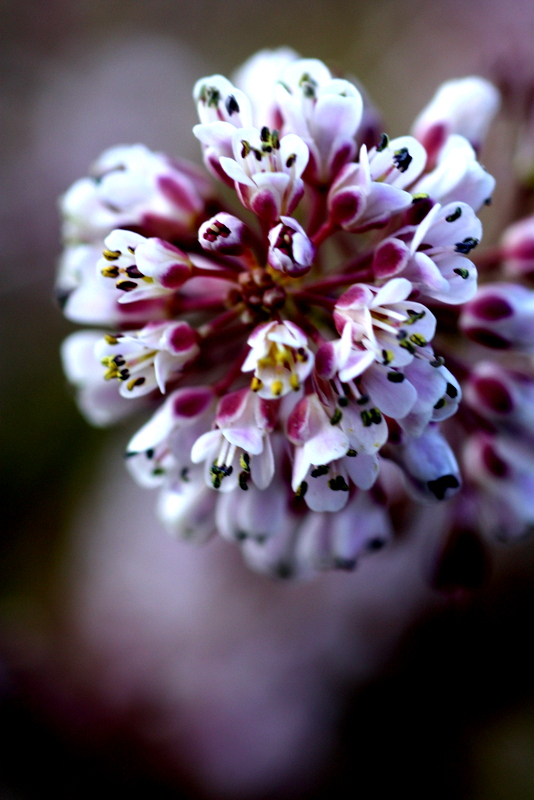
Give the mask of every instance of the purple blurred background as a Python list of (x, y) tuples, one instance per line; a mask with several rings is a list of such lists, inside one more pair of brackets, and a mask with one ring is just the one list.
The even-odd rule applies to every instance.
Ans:
[[(0, 272), (0, 460), (3, 521), (0, 626), (2, 725), (5, 743), (0, 756), (0, 796), (8, 798), (75, 797), (150, 791), (151, 797), (352, 797), (356, 792), (386, 794), (405, 786), (414, 797), (518, 800), (534, 796), (534, 679), (528, 641), (534, 607), (534, 545), (530, 540), (510, 547), (488, 542), (485, 554), (466, 552), (460, 565), (453, 560), (445, 583), (460, 589), (446, 593), (431, 588), (441, 550), (435, 511), (390, 547), (348, 575), (329, 575), (309, 584), (273, 583), (248, 571), (235, 548), (219, 540), (199, 549), (170, 540), (154, 520), (152, 495), (135, 487), (123, 469), (121, 452), (131, 433), (126, 427), (112, 433), (92, 430), (77, 413), (62, 376), (58, 355), (60, 341), (71, 329), (51, 301), (55, 264), (60, 249), (56, 199), (110, 144), (138, 142), (200, 162), (199, 147), (190, 130), (196, 119), (191, 90), (196, 78), (218, 71), (227, 75), (257, 49), (285, 44), (358, 77), (384, 114), (391, 135), (403, 134), (442, 80), (471, 73), (507, 78), (519, 86), (534, 82), (534, 5), (528, 0), (503, 4), (489, 0), (406, 1), (293, 0), (282, 2), (131, 0), (127, 4), (94, 0), (2, 0), (0, 172), (3, 190), (0, 200), (1, 267)], [(499, 183), (493, 206), (483, 212), (486, 242), (491, 242), (511, 217), (513, 123), (500, 117), (482, 159)]]

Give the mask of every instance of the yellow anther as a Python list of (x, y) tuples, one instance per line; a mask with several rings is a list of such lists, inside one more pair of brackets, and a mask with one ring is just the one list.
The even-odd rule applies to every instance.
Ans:
[(282, 346), (277, 346), (274, 351), (273, 355), (274, 357), (274, 361), (278, 364), (284, 364), (288, 362), (288, 352), (286, 348)]
[(117, 368), (112, 368), (110, 367), (105, 373), (103, 378), (107, 381), (111, 380), (120, 376), (120, 374)]
[(251, 383), (250, 387), (253, 392), (256, 392), (260, 390), (262, 386), (263, 385), (261, 380), (255, 376), (251, 379)]
[(420, 334), (417, 333), (410, 336), (410, 340), (416, 345), (422, 347), (426, 346), (427, 342), (426, 338)]
[(283, 390), (283, 384), (281, 380), (274, 380), (271, 384), (271, 389), (272, 393), (275, 397), (279, 397)]
[(104, 338), (105, 338), (106, 343), (110, 345), (117, 345), (119, 340), (116, 337), (109, 334), (106, 334)]
[(121, 256), (121, 252), (122, 251), (118, 250), (113, 251), (106, 248), (103, 252), (103, 256), (106, 260), (111, 261), (113, 261), (117, 259)]
[(104, 277), (109, 278), (113, 278), (118, 277), (119, 273), (119, 270), (117, 266), (108, 266), (110, 267), (106, 267), (102, 268), (101, 273)]
[(291, 387), (294, 391), (298, 391), (300, 388), (300, 382), (298, 376), (294, 373), (292, 373), (290, 377), (289, 382)]

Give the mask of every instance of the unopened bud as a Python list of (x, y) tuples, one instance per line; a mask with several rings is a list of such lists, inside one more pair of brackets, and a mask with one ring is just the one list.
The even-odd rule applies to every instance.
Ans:
[(534, 277), (534, 214), (508, 227), (503, 236), (502, 241), (502, 247), (504, 259), (504, 265), (506, 273), (512, 277)]
[(493, 283), (480, 288), (472, 301), (466, 304), (460, 322), (462, 329), (475, 342), (494, 349), (516, 349), (527, 352), (532, 352), (534, 348), (534, 291), (520, 285), (509, 283)]
[(499, 107), (500, 101), (499, 92), (488, 80), (475, 76), (444, 82), (431, 101), (421, 113), (413, 125), (413, 135), (422, 142), (428, 152), (429, 160), (433, 161), (445, 143), (448, 135), (455, 133), (464, 136), (472, 145), (476, 151), (480, 150), (490, 124)]
[(245, 224), (235, 216), (222, 212), (200, 225), (198, 238), (203, 249), (226, 255), (239, 255), (246, 246), (248, 239), (248, 230)]
[(294, 277), (302, 275), (309, 271), (315, 256), (315, 247), (299, 223), (291, 217), (281, 217), (281, 222), (269, 232), (269, 242), (268, 261), (273, 268)]

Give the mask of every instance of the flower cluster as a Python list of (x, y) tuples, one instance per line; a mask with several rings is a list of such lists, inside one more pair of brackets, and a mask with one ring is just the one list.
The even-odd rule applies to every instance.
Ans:
[[(194, 128), (209, 173), (235, 190), (239, 203), (227, 208), (198, 168), (137, 146), (114, 147), (99, 158), (90, 177), (78, 181), (62, 198), (65, 246), (57, 285), (68, 319), (104, 328), (73, 333), (63, 345), (63, 361), (68, 378), (77, 386), (80, 407), (94, 424), (107, 425), (138, 409), (160, 406), (127, 446), (126, 465), (141, 486), (160, 488), (159, 514), (180, 535), (203, 541), (216, 532), (240, 543), (248, 563), (259, 569), (283, 576), (334, 567), (351, 569), (362, 555), (383, 545), (393, 533), (389, 509), (406, 496), (423, 503), (446, 501), (461, 489), (460, 468), (440, 424), (456, 414), (463, 396), (458, 378), (467, 382), (465, 410), (448, 423), (453, 441), (467, 424), (466, 467), (471, 491), (490, 492), (500, 519), (514, 508), (515, 520), (531, 522), (534, 460), (527, 450), (534, 385), (532, 376), (507, 364), (462, 362), (468, 337), (494, 348), (534, 349), (534, 294), (525, 287), (503, 283), (478, 289), (473, 252), (483, 236), (477, 213), (490, 199), (495, 183), (476, 158), (499, 101), (495, 88), (479, 77), (445, 84), (414, 124), (413, 134), (390, 139), (377, 125), (378, 115), (353, 83), (333, 75), (320, 60), (302, 59), (288, 49), (261, 53), (241, 68), (233, 83), (218, 74), (198, 80), (193, 93), (200, 121)], [(534, 262), (521, 231), (509, 235), (509, 273), (525, 275)], [(473, 434), (474, 417), (484, 421)]]

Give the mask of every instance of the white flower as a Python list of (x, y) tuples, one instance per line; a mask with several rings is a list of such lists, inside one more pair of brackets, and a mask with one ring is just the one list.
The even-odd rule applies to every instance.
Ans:
[(193, 165), (179, 161), (171, 161), (163, 155), (152, 152), (142, 145), (112, 147), (105, 151), (92, 166), (92, 177), (79, 180), (60, 199), (60, 207), (64, 218), (63, 235), (67, 241), (90, 241), (103, 238), (113, 229), (127, 226), (142, 225), (152, 230), (154, 234), (161, 233), (192, 237), (195, 232), (195, 226), (212, 191), (208, 181)]
[(219, 404), (215, 420), (217, 428), (200, 436), (194, 444), (191, 451), (191, 460), (195, 463), (205, 462), (205, 479), (207, 484), (224, 492), (234, 490), (237, 486), (247, 491), (249, 479), (260, 489), (266, 488), (272, 480), (275, 469), (274, 460), (269, 435), (274, 426), (273, 410), (265, 401), (246, 388), (224, 395)]
[(314, 356), (308, 345), (307, 337), (299, 327), (289, 321), (278, 323), (274, 321), (257, 327), (246, 342), (251, 349), (242, 367), (243, 372), (255, 370), (251, 388), (262, 398), (270, 399), (282, 397), (292, 391), (297, 392), (312, 370), (314, 363)]
[(298, 54), (289, 47), (281, 47), (273, 50), (261, 50), (248, 59), (233, 75), (234, 84), (246, 94), (250, 101), (253, 113), (253, 125), (260, 128), (265, 125), (272, 129), (279, 129), (281, 124), (281, 117), (276, 98), (276, 87), (287, 66), (299, 58)]
[(118, 379), (120, 385), (120, 394), (126, 398), (144, 395), (157, 388), (165, 394), (167, 382), (178, 375), (184, 365), (194, 359), (199, 352), (195, 331), (185, 322), (165, 322), (161, 323), (149, 323), (140, 330), (126, 334), (106, 335), (95, 344), (95, 356), (105, 368), (103, 376), (106, 380)]
[(442, 204), (447, 204), (451, 202), (462, 202), (470, 205), (476, 213), (483, 204), (490, 201), (495, 185), (495, 179), (478, 163), (475, 151), (466, 138), (459, 135), (450, 135), (439, 154), (436, 167), (433, 171), (421, 178), (413, 188), (414, 193), (421, 194), (427, 194), (434, 200)]
[(288, 134), (280, 139), (277, 133), (265, 127), (260, 130), (255, 128), (238, 129), (233, 132), (232, 139), (233, 158), (220, 156), (220, 167), (234, 183), (241, 202), (263, 220), (273, 222), (284, 214), (289, 214), (294, 210), (302, 196), (304, 187), (301, 177), (308, 161), (308, 148), (301, 138), (293, 134)]
[(334, 322), (342, 334), (348, 322), (353, 343), (359, 343), (373, 354), (376, 362), (392, 367), (402, 367), (411, 362), (415, 354), (425, 348), (434, 335), (436, 324), (435, 316), (421, 304), (406, 300), (412, 291), (412, 284), (404, 278), (393, 278), (380, 289), (364, 284), (355, 284), (337, 300), (334, 312)]
[(394, 236), (383, 241), (376, 250), (373, 265), (376, 276), (381, 279), (401, 274), (410, 281), (413, 287), (428, 296), (445, 303), (456, 304), (464, 303), (474, 296), (477, 286), (477, 270), (472, 261), (466, 257), (479, 243), (482, 236), (482, 225), (471, 207), (460, 202), (442, 206), (436, 203), (416, 229), (403, 229)]
[(297, 134), (307, 145), (310, 152), (310, 178), (314, 183), (325, 184), (332, 180), (343, 165), (351, 160), (355, 152), (355, 136), (362, 118), (363, 104), (362, 98), (356, 87), (348, 81), (333, 78), (325, 64), (315, 59), (302, 59), (289, 64), (282, 76), (277, 89), (277, 99), (284, 121), (283, 132)]

